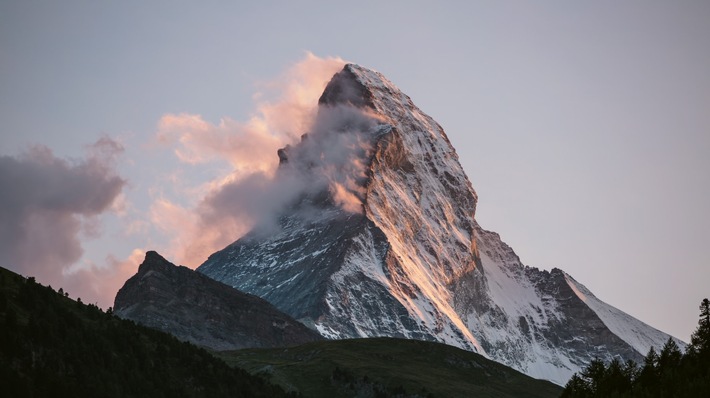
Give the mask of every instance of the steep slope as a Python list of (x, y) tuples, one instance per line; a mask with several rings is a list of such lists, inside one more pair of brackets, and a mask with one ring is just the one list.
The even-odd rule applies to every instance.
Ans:
[(308, 397), (314, 398), (380, 396), (418, 397), (507, 397), (558, 397), (563, 389), (547, 381), (533, 379), (519, 372), (474, 353), (438, 343), (388, 338), (371, 338), (316, 342), (286, 349), (253, 349), (219, 353), (227, 362), (261, 375), (289, 390), (299, 392)]
[(660, 346), (668, 336), (630, 317), (606, 315), (611, 307), (592, 299), (581, 286), (559, 269), (548, 272), (526, 267), (498, 235), (481, 229), (474, 219), (477, 196), (458, 161), (457, 155), (441, 127), (412, 103), (411, 99), (380, 74), (350, 63), (330, 81), (319, 101), (319, 113), (313, 128), (298, 145), (278, 151), (281, 162), (277, 177), (284, 181), (304, 175), (317, 182), (301, 193), (279, 215), (276, 228), (259, 227), (220, 252), (213, 254), (198, 271), (239, 289), (265, 298), (276, 306), (331, 338), (387, 336), (434, 340), (475, 351), (534, 376), (562, 383), (594, 357), (610, 358), (617, 355), (627, 359), (638, 359), (651, 345)]
[(185, 267), (175, 266), (153, 251), (149, 251), (136, 274), (127, 281), (117, 294), (114, 309), (115, 315), (171, 334), (182, 340), (215, 350), (222, 350), (257, 347), (283, 347), (323, 339), (320, 335), (278, 310), (261, 298), (243, 293)]
[[(550, 272), (524, 266), (511, 248), (501, 241), (498, 234), (484, 230), (477, 225), (476, 233), (481, 259), (480, 273), (473, 273), (460, 279), (453, 288), (456, 292), (455, 306), (460, 313), (465, 314), (469, 328), (484, 341), (485, 350), (491, 357), (529, 374), (561, 382), (571, 377), (570, 370), (582, 367), (596, 357), (609, 361), (615, 356), (640, 361), (651, 346), (660, 347), (670, 336), (598, 300), (583, 286), (562, 270), (554, 269)], [(584, 299), (580, 297), (579, 291), (584, 291), (588, 296)], [(612, 312), (614, 317), (603, 315)]]
[[(197, 270), (230, 285), (265, 298), (296, 318), (314, 326), (325, 336), (336, 338), (378, 335), (438, 340), (479, 351), (479, 344), (452, 307), (447, 284), (449, 279), (474, 267), (476, 258), (472, 215), (475, 208), (475, 194), (458, 162), (455, 152), (437, 123), (417, 109), (408, 97), (378, 74), (350, 64), (335, 76), (322, 95), (316, 128), (298, 145), (281, 152), (281, 176), (286, 179), (296, 173), (310, 173), (314, 179), (334, 168), (336, 175), (346, 174), (353, 177), (340, 179), (355, 182), (346, 187), (329, 185), (313, 188), (283, 213), (278, 233), (263, 234), (257, 229), (212, 257)], [(339, 147), (342, 137), (354, 137), (355, 147)], [(344, 188), (347, 200), (338, 197)]]

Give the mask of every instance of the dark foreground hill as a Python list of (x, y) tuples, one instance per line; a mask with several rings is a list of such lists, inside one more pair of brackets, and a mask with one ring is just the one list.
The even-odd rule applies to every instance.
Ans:
[(25, 278), (0, 267), (0, 395), (10, 397), (244, 397), (279, 397), (288, 396), (282, 389), (244, 371), (230, 367), (204, 350), (188, 343), (184, 343), (167, 334), (150, 329), (105, 313), (95, 305), (85, 305), (65, 297), (51, 288), (35, 283), (34, 278)]
[(291, 391), (297, 391), (308, 397), (451, 397), (558, 397), (563, 389), (548, 381), (538, 380), (475, 353), (438, 343), (390, 338), (371, 338), (318, 342), (305, 344), (300, 346), (280, 349), (252, 349), (219, 353), (229, 363), (265, 377)]

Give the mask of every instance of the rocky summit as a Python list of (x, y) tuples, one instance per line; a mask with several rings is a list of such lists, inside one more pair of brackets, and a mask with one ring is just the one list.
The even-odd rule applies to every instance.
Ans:
[(244, 348), (290, 346), (320, 340), (321, 336), (282, 312), (261, 298), (243, 293), (185, 267), (173, 265), (154, 251), (149, 251), (136, 274), (127, 281), (117, 294), (114, 309), (116, 315), (171, 334), (184, 341), (215, 350), (230, 350)]
[(262, 297), (280, 309), (329, 338), (388, 336), (437, 341), (474, 351), (532, 376), (562, 383), (596, 357), (639, 360), (651, 346), (660, 347), (669, 336), (603, 302), (562, 270), (543, 271), (525, 266), (498, 234), (481, 229), (474, 217), (478, 198), (441, 126), (414, 105), (413, 101), (380, 73), (350, 63), (332, 78), (322, 95), (313, 127), (298, 144), (279, 150), (278, 181), (308, 181), (271, 220), (265, 220), (246, 235), (211, 257), (196, 271), (243, 291)]

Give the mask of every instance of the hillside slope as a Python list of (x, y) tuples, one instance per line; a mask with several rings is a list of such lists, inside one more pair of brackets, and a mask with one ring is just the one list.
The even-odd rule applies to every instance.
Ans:
[(369, 396), (389, 396), (450, 397), (557, 397), (563, 391), (560, 387), (546, 381), (533, 379), (519, 372), (471, 352), (438, 343), (389, 338), (372, 338), (318, 342), (285, 349), (274, 349), (244, 350), (221, 354), (229, 362), (266, 377), (287, 389), (300, 392), (305, 396), (314, 398)]
[(284, 397), (288, 395), (281, 389), (240, 369), (233, 369), (204, 350), (187, 343), (182, 343), (170, 335), (140, 326), (103, 312), (96, 306), (74, 301), (47, 287), (35, 283), (33, 278), (26, 278), (0, 267), (0, 385), (3, 396), (14, 397), (262, 397)]

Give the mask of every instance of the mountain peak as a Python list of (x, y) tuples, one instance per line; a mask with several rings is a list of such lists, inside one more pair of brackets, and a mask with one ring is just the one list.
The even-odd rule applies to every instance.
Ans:
[[(318, 102), (321, 105), (327, 105), (331, 106), (347, 104), (362, 108), (363, 107), (374, 108), (373, 97), (372, 91), (364, 84), (361, 76), (365, 74), (366, 69), (354, 64), (346, 64), (342, 70), (334, 75), (326, 87)], [(371, 70), (366, 72), (373, 73)]]
[(280, 177), (294, 185), (307, 187), (298, 198), (309, 198), (286, 208), (272, 234), (250, 233), (210, 257), (197, 271), (262, 298), (329, 338), (384, 336), (434, 340), (481, 353), (531, 375), (564, 384), (568, 377), (595, 357), (639, 360), (650, 346), (662, 345), (668, 336), (593, 298), (592, 294), (561, 271), (543, 272), (525, 267), (511, 248), (501, 241), (500, 236), (480, 228), (475, 219), (477, 196), (443, 128), (382, 74), (350, 63), (332, 77), (320, 99), (315, 125), (302, 142), (280, 152)]
[[(330, 80), (320, 99), (318, 114), (312, 131), (297, 145), (279, 150), (281, 179), (301, 179), (308, 188), (294, 205), (286, 208), (278, 233), (264, 237), (252, 232), (211, 258), (197, 270), (246, 291), (266, 298), (283, 310), (331, 337), (349, 337), (385, 334), (429, 339), (433, 338), (479, 352), (484, 350), (453, 307), (447, 285), (456, 277), (475, 270), (478, 256), (473, 233), (476, 195), (459, 162), (455, 151), (440, 125), (414, 105), (410, 98), (381, 74), (354, 64), (348, 64)], [(344, 279), (368, 277), (372, 291), (371, 298), (351, 296), (348, 285), (334, 285), (331, 278), (341, 273)], [(269, 258), (270, 265), (254, 267), (255, 274), (246, 269), (234, 270), (223, 262), (253, 261), (258, 264)], [(369, 314), (353, 311), (353, 307), (372, 307), (373, 297), (379, 302)], [(337, 214), (333, 217), (299, 218), (295, 214)], [(370, 324), (369, 318), (390, 325), (386, 332)], [(290, 280), (288, 284), (272, 285), (275, 280)], [(302, 208), (318, 203), (317, 211)], [(411, 319), (411, 314), (434, 314), (418, 316)], [(342, 299), (343, 294), (349, 295), (345, 303)]]
[(156, 251), (150, 250), (145, 253), (144, 261), (140, 264), (138, 273), (140, 274), (145, 273), (151, 270), (163, 270), (169, 267), (174, 267), (174, 265), (167, 260)]
[(156, 251), (152, 250), (150, 250), (145, 253), (145, 257), (144, 262), (149, 263), (163, 263), (168, 262), (165, 258)]

